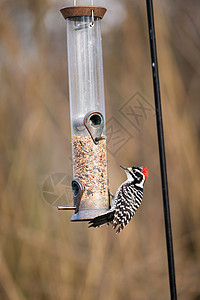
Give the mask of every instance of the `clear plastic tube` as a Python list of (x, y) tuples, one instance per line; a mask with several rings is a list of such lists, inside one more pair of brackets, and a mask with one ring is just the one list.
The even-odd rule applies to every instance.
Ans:
[(66, 20), (67, 24), (67, 39), (68, 61), (69, 85), (70, 111), (72, 140), (73, 162), (73, 173), (74, 177), (83, 186), (83, 192), (78, 212), (73, 215), (72, 221), (87, 220), (92, 218), (107, 210), (109, 205), (108, 196), (107, 164), (105, 116), (105, 104), (104, 89), (103, 70), (102, 45), (100, 23), (100, 18), (89, 16), (70, 17)]
[(72, 134), (83, 135), (88, 135), (87, 130), (82, 127), (82, 130), (75, 125), (81, 124), (81, 120), (89, 111), (97, 111), (102, 113), (105, 121), (105, 107), (104, 88), (103, 71), (102, 48), (100, 22), (101, 22), (99, 18), (95, 18), (95, 24), (92, 26), (92, 17), (81, 17), (67, 18), (67, 39), (68, 61), (69, 85), (70, 106), (71, 124)]

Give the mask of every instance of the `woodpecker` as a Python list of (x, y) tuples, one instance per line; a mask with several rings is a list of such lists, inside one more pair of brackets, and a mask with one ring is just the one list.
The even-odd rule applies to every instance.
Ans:
[(142, 201), (143, 195), (143, 186), (148, 176), (148, 169), (145, 167), (125, 167), (120, 165), (121, 168), (123, 168), (127, 176), (127, 180), (121, 184), (116, 193), (112, 202), (111, 208), (107, 212), (100, 215), (96, 217), (89, 222), (90, 226), (88, 227), (98, 227), (102, 225), (107, 223), (109, 226), (110, 222), (115, 230), (118, 225), (118, 227), (115, 233), (119, 234), (130, 221), (139, 207)]

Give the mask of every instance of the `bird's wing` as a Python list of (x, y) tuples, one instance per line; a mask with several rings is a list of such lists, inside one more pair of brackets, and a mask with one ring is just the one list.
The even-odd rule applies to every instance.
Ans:
[(113, 219), (114, 215), (114, 211), (110, 210), (96, 217), (89, 222), (89, 227), (98, 227), (107, 223), (111, 222)]
[(115, 208), (115, 212), (113, 222), (113, 226), (114, 230), (118, 225), (120, 225), (117, 230), (116, 232), (118, 233), (129, 223), (131, 219), (134, 215), (141, 203), (143, 194), (143, 190), (137, 190), (131, 185), (124, 184), (122, 185), (121, 185), (116, 196)]

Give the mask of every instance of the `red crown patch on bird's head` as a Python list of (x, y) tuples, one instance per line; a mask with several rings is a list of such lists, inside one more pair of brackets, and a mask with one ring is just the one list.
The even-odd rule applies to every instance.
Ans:
[(146, 167), (142, 167), (142, 173), (143, 173), (145, 177), (145, 182), (148, 176), (148, 169)]

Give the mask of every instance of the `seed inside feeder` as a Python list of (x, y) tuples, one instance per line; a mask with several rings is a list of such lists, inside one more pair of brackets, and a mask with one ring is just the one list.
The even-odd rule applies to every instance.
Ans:
[(107, 165), (106, 144), (106, 140), (101, 140), (97, 146), (93, 141), (90, 136), (79, 136), (73, 135), (73, 165), (74, 177), (82, 183), (84, 191), (81, 201), (80, 208), (87, 208), (89, 203), (90, 208), (97, 208), (97, 202), (98, 204), (98, 208), (108, 208), (108, 197), (107, 174)]

